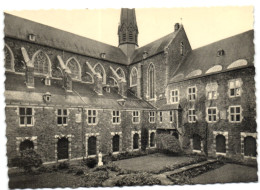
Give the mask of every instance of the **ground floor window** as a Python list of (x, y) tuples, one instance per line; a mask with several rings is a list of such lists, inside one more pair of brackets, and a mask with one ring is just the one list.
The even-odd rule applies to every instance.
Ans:
[(119, 152), (120, 140), (120, 136), (119, 135), (115, 135), (114, 137), (113, 135), (113, 145), (112, 143), (113, 147), (113, 152)]
[(196, 150), (201, 151), (201, 137), (199, 135), (195, 134), (193, 136), (193, 150)]
[(25, 140), (21, 142), (20, 145), (20, 151), (31, 149), (34, 149), (34, 145), (33, 141), (29, 140)]
[(153, 131), (150, 135), (150, 147), (155, 147), (155, 134)]
[(63, 137), (59, 139), (57, 143), (57, 156), (58, 160), (64, 159), (68, 159), (69, 157), (69, 143), (68, 138), (64, 137)]
[(97, 138), (95, 136), (91, 136), (90, 138), (89, 136), (88, 143), (88, 155), (96, 155), (97, 149)]
[(220, 134), (216, 136), (216, 152), (221, 153), (226, 153), (226, 140), (224, 136)]
[(139, 134), (137, 133), (136, 132), (133, 136), (133, 149), (139, 149)]
[(256, 157), (256, 140), (255, 138), (251, 136), (248, 136), (244, 138), (244, 154), (245, 156)]

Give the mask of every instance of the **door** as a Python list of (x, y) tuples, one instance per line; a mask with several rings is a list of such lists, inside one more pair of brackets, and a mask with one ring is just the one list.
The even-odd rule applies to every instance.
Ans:
[(57, 154), (58, 160), (64, 159), (68, 159), (68, 155), (69, 155), (68, 153), (69, 143), (67, 138), (63, 137), (64, 138), (59, 139), (57, 143)]

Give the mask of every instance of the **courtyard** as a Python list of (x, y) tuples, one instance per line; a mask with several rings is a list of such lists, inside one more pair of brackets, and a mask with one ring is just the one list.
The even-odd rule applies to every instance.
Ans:
[[(253, 182), (257, 181), (257, 169), (252, 167), (233, 164), (220, 163), (215, 160), (207, 160), (203, 157), (199, 156), (171, 156), (157, 153), (144, 156), (111, 162), (106, 165), (100, 167), (90, 168), (83, 166), (80, 161), (69, 165), (64, 164), (44, 166), (36, 170), (32, 173), (24, 173), (23, 171), (16, 169), (9, 170), (9, 186), (11, 189), (16, 188), (44, 188), (67, 187), (96, 187), (101, 186), (105, 187), (109, 186), (140, 185), (153, 185), (194, 184), (221, 183), (238, 182)], [(197, 176), (191, 175), (188, 178), (185, 172), (192, 173), (194, 169), (198, 172)], [(169, 176), (177, 173), (173, 181)]]

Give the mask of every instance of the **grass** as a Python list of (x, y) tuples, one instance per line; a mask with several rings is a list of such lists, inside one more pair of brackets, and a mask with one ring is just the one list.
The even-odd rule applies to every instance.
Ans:
[(172, 166), (193, 161), (195, 159), (194, 157), (180, 156), (168, 156), (163, 154), (157, 153), (155, 154), (149, 155), (136, 158), (135, 158), (124, 160), (115, 161), (114, 163), (120, 167), (118, 168), (121, 168), (127, 170), (136, 171), (155, 172), (162, 170), (166, 167), (168, 166)]

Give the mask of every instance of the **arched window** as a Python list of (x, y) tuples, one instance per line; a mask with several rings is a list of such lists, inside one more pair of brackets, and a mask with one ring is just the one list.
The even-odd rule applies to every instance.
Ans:
[(97, 141), (95, 136), (91, 136), (90, 138), (89, 136), (88, 143), (88, 155), (96, 155), (97, 151), (96, 153), (97, 149), (96, 147), (97, 145), (96, 141)]
[(126, 79), (125, 78), (125, 74), (122, 68), (118, 67), (116, 70), (116, 72), (120, 78)]
[(199, 135), (195, 134), (193, 136), (193, 150), (197, 150), (201, 151), (201, 139)]
[(138, 149), (139, 147), (139, 134), (137, 133), (136, 132), (133, 136), (133, 149)]
[(113, 152), (119, 152), (120, 135), (119, 137), (119, 135), (115, 135), (114, 137), (113, 135)]
[(244, 155), (247, 156), (256, 157), (256, 140), (255, 138), (251, 136), (248, 136), (244, 138)]
[(14, 57), (13, 53), (8, 45), (5, 44), (4, 49), (5, 60), (4, 58), (5, 62), (5, 69), (10, 71), (14, 71)]
[(155, 91), (154, 93), (155, 89), (155, 85), (154, 74), (155, 74), (154, 69), (154, 65), (152, 64), (151, 63), (148, 69), (148, 94), (150, 99), (156, 98), (155, 97)]
[(155, 145), (155, 134), (153, 131), (150, 135), (150, 147), (154, 147)]
[(20, 151), (31, 149), (34, 149), (34, 145), (32, 141), (30, 140), (24, 140), (24, 141), (20, 143)]
[(90, 83), (94, 83), (94, 80), (92, 74), (89, 73), (89, 72), (85, 72), (87, 73), (83, 76), (81, 77), (83, 78), (81, 78), (83, 82)]
[(102, 78), (103, 84), (106, 84), (106, 73), (104, 67), (99, 63), (97, 63), (94, 67), (95, 72), (99, 73), (100, 74)]
[(113, 77), (109, 77), (107, 83), (107, 84), (112, 86), (113, 87), (118, 87), (118, 83), (116, 79)]
[(64, 159), (68, 159), (69, 157), (69, 143), (68, 138), (64, 137), (62, 138), (60, 138), (57, 143), (57, 156), (58, 160)]
[(216, 152), (222, 153), (226, 153), (226, 140), (224, 136), (222, 135), (217, 135), (216, 138)]
[(79, 63), (76, 58), (72, 57), (68, 59), (66, 63), (66, 66), (70, 69), (71, 73), (71, 77), (74, 79), (81, 80), (81, 68)]
[(130, 74), (130, 87), (136, 86), (137, 84), (138, 71), (137, 71), (136, 67), (133, 67)]
[(34, 65), (34, 72), (38, 74), (43, 74), (45, 75), (50, 74), (51, 70), (51, 63), (49, 58), (47, 54), (40, 50), (36, 51), (32, 58), (32, 61)]

